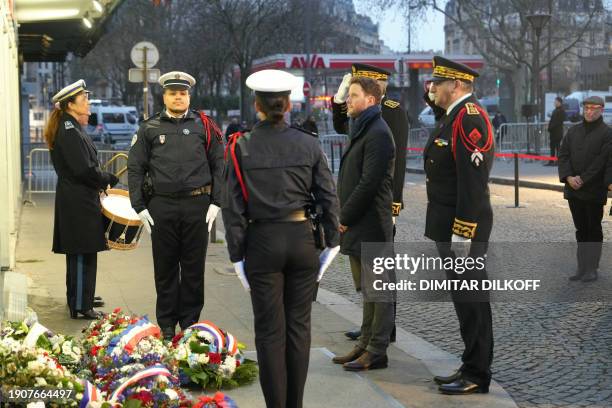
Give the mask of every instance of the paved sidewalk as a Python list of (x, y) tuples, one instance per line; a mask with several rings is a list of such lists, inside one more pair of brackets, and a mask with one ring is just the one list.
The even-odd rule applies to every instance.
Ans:
[[(341, 406), (354, 407), (487, 407), (516, 407), (515, 403), (499, 385), (494, 383), (489, 394), (454, 397), (440, 395), (431, 380), (432, 374), (447, 373), (457, 366), (457, 358), (445, 352), (404, 330), (398, 330), (398, 342), (389, 349), (390, 365), (388, 369), (362, 373), (348, 373), (329, 361), (332, 353), (344, 353), (354, 345), (342, 336), (346, 329), (359, 323), (361, 319), (359, 307), (345, 298), (321, 288), (318, 300), (313, 306), (312, 341), (312, 359), (305, 398), (305, 407)], [(36, 207), (27, 206), (23, 208), (17, 248), (17, 271), (25, 274), (29, 281), (29, 304), (38, 314), (40, 322), (53, 330), (75, 335), (86, 325), (86, 321), (69, 319), (65, 299), (65, 261), (63, 256), (52, 254), (50, 250), (52, 238), (53, 212), (53, 197), (37, 196)], [(154, 318), (155, 298), (150, 239), (145, 233), (138, 249), (129, 252), (111, 251), (99, 254), (98, 265), (97, 294), (103, 296), (107, 304), (106, 311), (118, 306), (131, 313), (146, 314)], [(232, 333), (250, 349), (254, 351), (253, 322), (250, 301), (236, 277), (225, 274), (230, 265), (224, 244), (210, 244), (206, 265), (206, 304), (201, 317), (212, 321)], [(230, 390), (228, 394), (235, 397), (240, 407), (264, 407), (259, 383), (237, 390)]]

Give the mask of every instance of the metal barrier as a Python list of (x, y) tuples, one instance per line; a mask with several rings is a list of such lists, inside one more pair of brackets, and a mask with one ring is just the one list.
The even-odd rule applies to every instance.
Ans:
[(348, 136), (341, 134), (328, 134), (324, 135), (319, 135), (319, 142), (321, 147), (328, 160), (332, 173), (335, 173), (336, 169), (339, 169), (340, 165), (340, 161), (343, 154), (344, 148), (348, 140)]
[[(542, 122), (538, 123), (505, 123), (500, 126), (495, 133), (496, 143), (496, 151), (506, 153), (546, 154), (550, 153), (550, 146), (548, 128), (548, 122)], [(565, 123), (564, 126), (564, 134), (574, 124)]]
[[(55, 193), (57, 181), (57, 176), (51, 161), (49, 149), (43, 148), (35, 148), (30, 151), (27, 157), (28, 166), (25, 175), (27, 183), (26, 198), (26, 202), (33, 204), (32, 193)], [(120, 164), (116, 157), (111, 163), (111, 160), (114, 156), (118, 156), (127, 159), (127, 151), (121, 152), (110, 150), (99, 150), (98, 155), (99, 163), (104, 163), (109, 172), (117, 173), (126, 167)], [(120, 186), (127, 186), (127, 175), (124, 170), (120, 176)]]

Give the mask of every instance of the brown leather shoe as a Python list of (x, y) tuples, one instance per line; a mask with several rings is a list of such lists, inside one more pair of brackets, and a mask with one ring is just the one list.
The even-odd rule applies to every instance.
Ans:
[(358, 358), (367, 351), (359, 346), (355, 346), (347, 355), (343, 356), (337, 356), (332, 359), (333, 363), (338, 364), (344, 364), (352, 361), (357, 359)]
[(348, 371), (362, 371), (367, 370), (387, 368), (388, 364), (388, 358), (386, 354), (374, 354), (367, 351), (360, 356), (360, 357), (353, 361), (343, 364), (343, 368)]

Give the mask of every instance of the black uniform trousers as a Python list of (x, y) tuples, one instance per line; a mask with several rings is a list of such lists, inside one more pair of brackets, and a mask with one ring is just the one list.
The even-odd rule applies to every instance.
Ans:
[(568, 199), (569, 205), (576, 231), (576, 239), (578, 243), (577, 253), (578, 273), (583, 274), (598, 270), (602, 249), (603, 235), (602, 224), (603, 212), (605, 204), (577, 199)]
[(66, 254), (66, 274), (67, 302), (70, 309), (74, 311), (86, 311), (93, 308), (97, 269), (97, 253), (92, 253), (88, 254)]
[(247, 234), (245, 270), (251, 289), (251, 298), (254, 315), (255, 339), (258, 361), (260, 369), (260, 382), (268, 408), (301, 408), (308, 369), (311, 338), (311, 315), (312, 301), (319, 264), (313, 236), (309, 222), (254, 222), (249, 224)]
[(199, 196), (171, 197), (156, 195), (149, 201), (148, 208), (154, 223), (151, 233), (155, 283), (157, 296), (156, 313), (158, 325), (163, 328), (174, 328), (178, 322), (182, 330), (198, 321), (204, 304), (204, 273), (208, 236), (207, 225), (205, 219), (210, 200), (209, 196), (204, 194)]
[[(460, 369), (462, 376), (484, 388), (488, 389), (491, 381), (491, 366), (493, 358), (493, 348), (494, 344), (493, 333), (492, 315), (488, 292), (463, 293), (451, 291), (451, 295), (459, 324), (460, 332), (464, 345), (464, 351), (462, 355), (462, 365)], [(471, 243), (469, 256), (474, 258), (484, 256), (488, 248), (488, 242), (479, 241), (479, 237), (486, 237), (483, 241), (487, 241), (490, 235), (492, 223), (492, 212), (489, 206), (484, 217), (491, 219), (481, 221), (475, 237)], [(458, 274), (451, 270), (447, 272), (447, 279), (473, 279), (480, 280), (487, 279), (486, 270), (469, 272)], [(450, 257), (455, 257), (455, 253), (451, 250), (451, 242), (436, 242), (439, 255), (443, 258)], [(486, 224), (488, 231), (483, 231)]]

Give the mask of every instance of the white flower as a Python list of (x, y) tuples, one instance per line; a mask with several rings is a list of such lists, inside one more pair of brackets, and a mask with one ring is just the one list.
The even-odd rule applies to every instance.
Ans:
[(41, 374), (44, 369), (45, 368), (43, 364), (37, 360), (33, 361), (29, 361), (27, 366), (29, 373), (30, 373), (35, 376)]
[(161, 375), (158, 375), (156, 379), (158, 383), (169, 383), (169, 379), (165, 376)]
[(42, 387), (47, 385), (47, 383), (45, 379), (41, 377), (35, 377), (35, 386), (38, 387)]
[(207, 364), (209, 361), (209, 356), (206, 354), (198, 354), (197, 356), (197, 360), (199, 364)]
[(12, 362), (7, 365), (7, 371), (10, 375), (11, 374), (17, 371), (17, 367), (15, 363)]
[(176, 391), (172, 390), (174, 389), (167, 388), (165, 391), (166, 395), (168, 396), (170, 400), (177, 400), (179, 397)]

